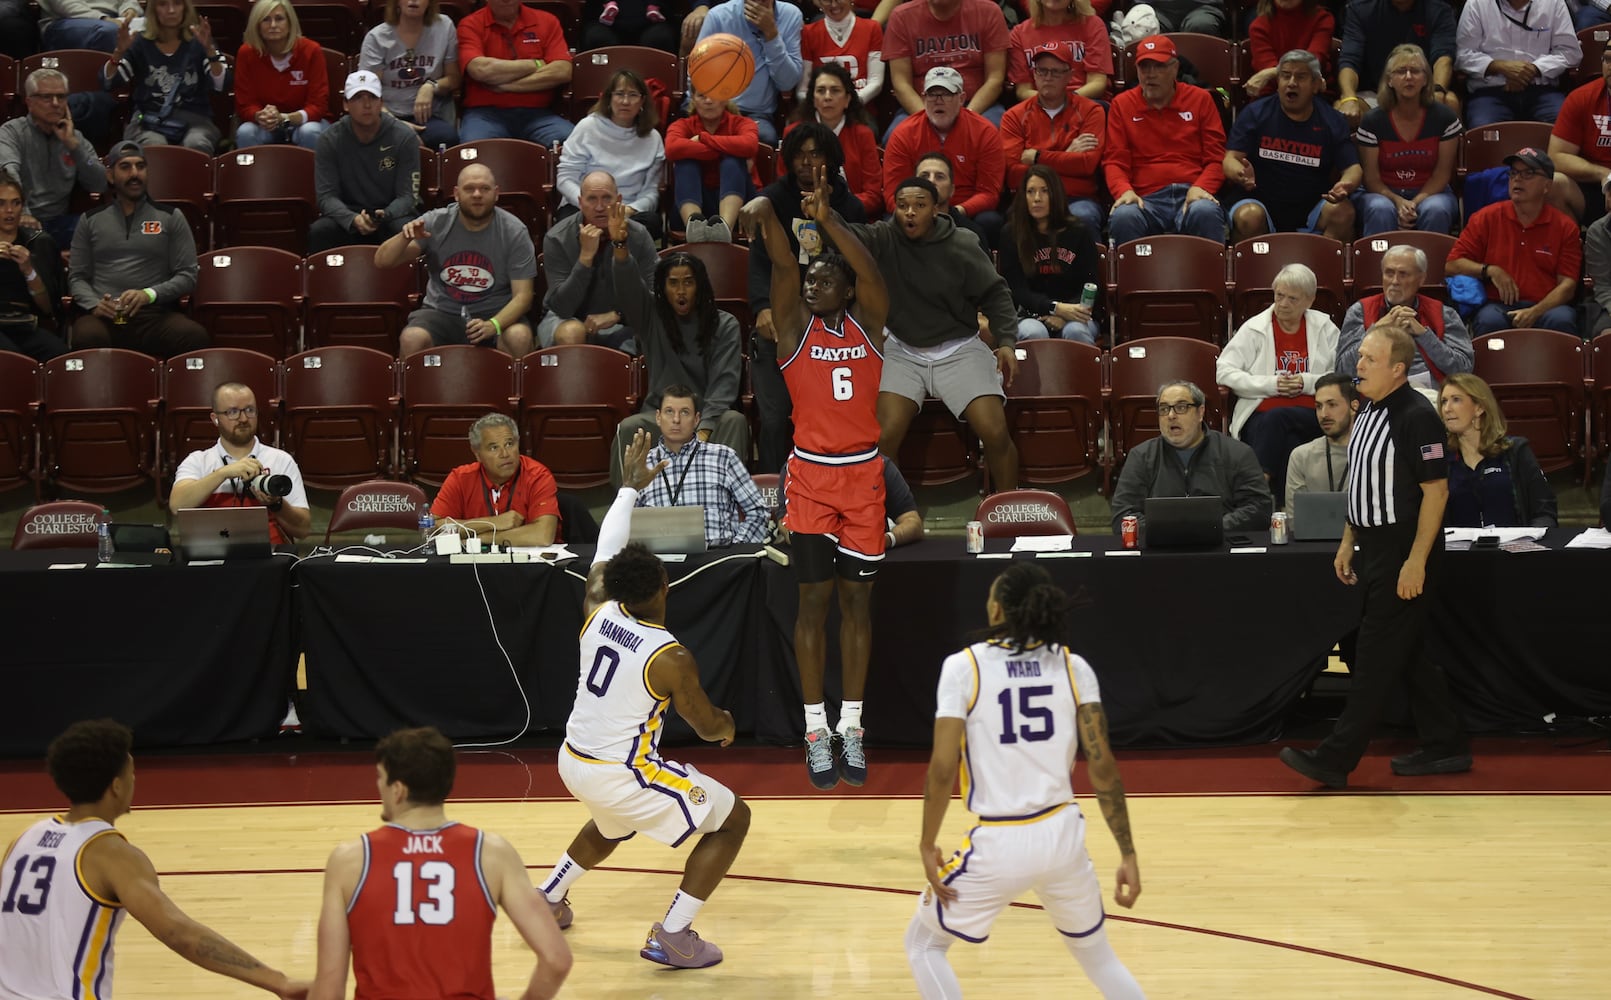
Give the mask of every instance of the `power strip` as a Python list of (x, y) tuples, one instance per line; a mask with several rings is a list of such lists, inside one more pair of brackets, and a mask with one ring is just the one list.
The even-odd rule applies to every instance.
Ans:
[(501, 552), (499, 553), (456, 553), (449, 556), (451, 564), (466, 564), (470, 563), (493, 564), (527, 563), (532, 561), (527, 553), (519, 552)]

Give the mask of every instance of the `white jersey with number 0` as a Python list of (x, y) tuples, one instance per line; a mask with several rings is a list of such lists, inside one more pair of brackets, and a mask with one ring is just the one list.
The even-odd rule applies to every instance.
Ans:
[(650, 664), (661, 651), (680, 645), (664, 626), (636, 618), (614, 600), (600, 605), (585, 623), (580, 636), (580, 673), (575, 703), (567, 723), (566, 740), (571, 747), (597, 760), (629, 764), (655, 756), (671, 692), (654, 692), (647, 677)]
[(1076, 708), (1100, 701), (1097, 679), (1088, 662), (1058, 645), (1036, 645), (1015, 653), (1010, 644), (992, 640), (971, 645), (944, 661), (937, 693), (937, 717), (965, 719), (961, 787), (966, 807), (980, 817), (999, 820), (1028, 819), (1073, 801), (1071, 773), (1077, 747)]
[(6, 853), (0, 873), (0, 996), (12, 1000), (105, 1000), (113, 994), (113, 939), (126, 911), (120, 905), (94, 896), (79, 877), (79, 853), (92, 841), (103, 836), (120, 836), (109, 823), (96, 819), (70, 823), (60, 816), (42, 820), (23, 833)]

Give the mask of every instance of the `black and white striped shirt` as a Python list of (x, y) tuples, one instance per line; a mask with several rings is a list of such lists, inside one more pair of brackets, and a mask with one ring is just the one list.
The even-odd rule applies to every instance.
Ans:
[(1401, 523), (1414, 524), (1419, 514), (1423, 482), (1446, 478), (1447, 432), (1433, 407), (1414, 387), (1406, 383), (1380, 401), (1368, 401), (1354, 422), (1348, 449), (1348, 522), (1357, 527), (1377, 527)]

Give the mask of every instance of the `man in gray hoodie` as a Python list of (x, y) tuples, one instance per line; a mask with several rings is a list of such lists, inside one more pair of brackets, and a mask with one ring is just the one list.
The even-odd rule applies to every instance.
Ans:
[[(974, 234), (958, 228), (949, 216), (940, 213), (940, 196), (931, 181), (915, 176), (900, 183), (895, 192), (895, 210), (890, 220), (848, 227), (872, 253), (889, 288), (892, 303), (877, 411), (881, 432), (879, 451), (897, 462), (901, 443), (926, 397), (937, 397), (980, 438), (993, 491), (1018, 487), (1018, 454), (1007, 425), (1003, 401), (1017, 369), (1015, 346), (1017, 315), (1008, 287)], [(994, 353), (979, 339), (978, 314), (985, 314), (995, 341)]]
[(385, 111), (380, 78), (371, 71), (361, 70), (349, 74), (344, 84), (347, 114), (320, 135), (315, 164), (315, 187), (322, 217), (311, 225), (307, 241), (309, 255), (347, 245), (378, 245), (400, 232), (419, 213), (420, 141), (415, 131)]

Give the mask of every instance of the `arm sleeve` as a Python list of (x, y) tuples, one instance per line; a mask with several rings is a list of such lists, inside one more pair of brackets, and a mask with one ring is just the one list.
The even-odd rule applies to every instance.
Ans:
[(800, 49), (803, 16), (798, 8), (788, 5), (776, 7), (778, 32), (775, 38), (764, 43), (762, 49), (767, 71), (777, 89), (785, 92), (794, 89), (799, 83), (803, 74), (803, 62)]
[[(1416, 344), (1439, 370), (1447, 374), (1473, 371), (1474, 353), (1469, 333), (1458, 313), (1450, 306), (1444, 304), (1444, 336), (1441, 340), (1430, 330), (1416, 338)], [(1354, 360), (1357, 365), (1358, 342), (1354, 346)]]
[(69, 275), (69, 290), (75, 305), (86, 311), (93, 311), (99, 300), (94, 284), (93, 242), (91, 236), (94, 221), (91, 213), (87, 213), (75, 229), (70, 252)]
[[(564, 319), (577, 318), (592, 275), (592, 268), (581, 263), (579, 259), (579, 248), (574, 248), (551, 232), (544, 237), (544, 264), (549, 290), (543, 304), (545, 309)], [(599, 256), (608, 253), (601, 241)], [(601, 263), (596, 256), (593, 267)]]
[(150, 287), (159, 303), (171, 304), (194, 289), (199, 273), (199, 268), (193, 234), (188, 224), (180, 212), (172, 210), (165, 224), (169, 234), (168, 248), (169, 252), (168, 272), (171, 276), (166, 280)]
[(1307, 491), (1308, 487), (1305, 464), (1298, 449), (1294, 449), (1289, 455), (1285, 480), (1285, 492), (1282, 509), (1290, 517), (1294, 511), (1294, 497), (1297, 493)]
[(975, 267), (975, 278), (983, 278), (979, 294), (972, 296), (978, 310), (988, 318), (991, 331), (995, 339), (995, 348), (1014, 345), (1017, 338), (1017, 311), (1005, 280), (984, 256)]
[(341, 151), (337, 142), (337, 133), (327, 132), (320, 136), (318, 154), (315, 159), (315, 188), (321, 215), (337, 223), (345, 230), (349, 230), (357, 213), (341, 197), (339, 162)]
[(418, 137), (411, 128), (400, 142), (397, 168), (394, 172), (394, 187), (393, 198), (385, 207), (388, 217), (396, 219), (417, 213), (419, 209), (418, 187), (420, 175), (421, 144)]
[(1585, 273), (1594, 283), (1593, 299), (1605, 310), (1611, 311), (1611, 224), (1595, 224), (1588, 227), (1584, 237)]
[(627, 204), (634, 213), (645, 214), (653, 214), (659, 203), (659, 184), (663, 174), (664, 154), (663, 143), (659, 133), (651, 130), (648, 139), (652, 141), (652, 149), (649, 168), (644, 175), (643, 190)]
[(1336, 360), (1334, 370), (1341, 373), (1348, 374), (1355, 372), (1357, 368), (1358, 353), (1364, 336), (1363, 307), (1357, 302), (1348, 307), (1341, 326), (1338, 340)]
[(259, 88), (259, 56), (251, 46), (243, 43), (237, 51), (235, 70), (235, 99), (237, 115), (241, 122), (251, 122), (266, 104)]
[(1264, 332), (1252, 326), (1251, 322), (1242, 326), (1225, 347), (1216, 363), (1216, 381), (1230, 389), (1240, 398), (1264, 398), (1274, 395), (1276, 391), (1276, 376), (1256, 374), (1251, 369), (1257, 356), (1259, 343)]
[[(1233, 506), (1224, 516), (1224, 528), (1228, 531), (1258, 530), (1268, 527), (1272, 510), (1272, 495), (1255, 453), (1246, 445), (1225, 448), (1230, 466), (1225, 470), (1228, 477)], [(1241, 445), (1227, 437), (1225, 445)]]
[(700, 129), (698, 117), (686, 117), (673, 122), (667, 127), (665, 139), (666, 157), (674, 162), (683, 160), (712, 161), (719, 158), (720, 154), (715, 148), (703, 142), (693, 140), (692, 136), (698, 133)]
[(1119, 534), (1124, 515), (1135, 515), (1143, 523), (1142, 507), (1151, 485), (1149, 478), (1152, 470), (1153, 447), (1145, 443), (1140, 447), (1132, 449), (1123, 465), (1111, 498), (1111, 527), (1114, 534)]
[(729, 485), (729, 489), (735, 502), (744, 511), (744, 520), (741, 525), (735, 525), (734, 541), (741, 543), (756, 543), (764, 541), (768, 537), (771, 527), (771, 515), (765, 500), (753, 479), (736, 453), (729, 449), (724, 459), (726, 467), (723, 478)]
[(594, 557), (595, 564), (607, 561), (624, 548), (630, 537), (630, 528), (633, 509), (637, 502), (638, 492), (632, 488), (622, 486), (600, 524), (599, 535)]
[[(1344, 21), (1344, 29), (1338, 61), (1338, 71), (1345, 68), (1352, 69), (1357, 73), (1362, 69), (1364, 62), (1365, 36), (1365, 25), (1361, 16), (1345, 16)], [(1376, 86), (1376, 82), (1360, 80), (1360, 84), (1370, 90)]]
[(884, 469), (886, 519), (891, 521), (899, 519), (904, 514), (918, 509), (913, 492), (893, 461), (886, 458), (881, 458)]
[(943, 663), (936, 696), (936, 718), (953, 718), (966, 719), (969, 706), (975, 695), (975, 674), (971, 658), (964, 652), (949, 655)]
[(561, 517), (557, 497), (557, 483), (550, 470), (539, 464), (536, 471), (536, 479), (527, 509), (522, 514), (525, 523), (531, 523), (544, 516)]
[(1024, 272), (1014, 240), (1009, 238), (1004, 240), (998, 260), (1000, 271), (1007, 283), (1015, 305), (1020, 309), (1036, 316), (1048, 315), (1052, 310), (1053, 304), (1051, 297), (1031, 287), (1028, 276)]
[(1218, 107), (1207, 92), (1198, 88), (1198, 92), (1202, 95), (1202, 108), (1199, 113), (1201, 120), (1201, 137), (1204, 168), (1195, 181), (1195, 185), (1210, 193), (1217, 193), (1224, 182), (1223, 160), (1226, 152), (1226, 139)]
[(708, 362), (704, 409), (702, 413), (701, 428), (713, 430), (722, 415), (732, 409), (738, 395), (741, 367), (739, 324), (732, 315), (724, 311), (718, 311), (718, 328), (712, 343)]
[(1457, 28), (1454, 51), (1456, 67), (1470, 78), (1473, 86), (1479, 85), (1485, 76), (1485, 70), (1493, 59), (1480, 48), (1485, 40), (1475, 7), (1463, 9)]
[[(303, 39), (307, 53), (306, 70), (309, 82), (307, 102), (302, 109), (308, 122), (328, 120), (330, 101), (330, 82), (328, 76), (328, 69), (321, 47), (307, 39)], [(303, 47), (300, 41), (298, 47)]]
[(1524, 494), (1530, 499), (1529, 509), (1518, 511), (1521, 521), (1534, 527), (1551, 528), (1558, 526), (1558, 503), (1554, 492), (1543, 472), (1528, 442), (1524, 439), (1515, 439), (1511, 452), (1511, 475), (1516, 480), (1527, 484)]
[(579, 184), (584, 167), (589, 161), (589, 141), (593, 128), (590, 115), (579, 122), (565, 140), (555, 169), (556, 189), (566, 203), (579, 206), (580, 192)]
[(1124, 114), (1116, 113), (1108, 115), (1106, 150), (1102, 167), (1105, 179), (1114, 200), (1134, 189), (1130, 179), (1131, 152)]
[[(640, 341), (662, 337), (655, 309), (653, 294), (642, 279), (634, 258), (623, 261), (615, 260), (612, 252), (611, 263), (618, 306), (625, 324), (633, 330), (635, 335)], [(553, 296), (552, 290), (544, 304), (547, 309)]]
[(977, 189), (975, 194), (959, 205), (971, 218), (996, 209), (1000, 203), (1005, 174), (1005, 157), (998, 131), (985, 120), (986, 128), (979, 131), (984, 137), (977, 152)]
[(746, 117), (729, 113), (722, 123), (720, 132), (707, 134), (704, 141), (714, 150), (718, 157), (724, 155), (749, 159), (757, 154), (759, 146), (758, 127), (754, 121)]
[(1276, 65), (1275, 61), (1281, 53), (1275, 52), (1271, 33), (1269, 15), (1262, 15), (1255, 18), (1250, 25), (1248, 31), (1251, 46), (1252, 64), (1251, 69), (1256, 72)]
[(1551, 11), (1551, 47), (1549, 53), (1533, 60), (1542, 78), (1548, 81), (1558, 81), (1562, 75), (1569, 72), (1581, 62), (1583, 53), (1573, 27), (1571, 16), (1565, 5), (1561, 4), (1545, 10)]
[[(1427, 8), (1430, 18), (1429, 31), (1429, 58), (1434, 65), (1441, 58), (1454, 58), (1457, 52), (1457, 24), (1453, 8), (1447, 3), (1428, 3)], [(1354, 19), (1346, 19), (1351, 25)], [(1372, 81), (1372, 87), (1377, 82)]]
[[(378, 25), (369, 29), (366, 33), (361, 46), (358, 63), (358, 69), (380, 74), (383, 68), (382, 63), (382, 55), (383, 51), (377, 33)], [(238, 67), (241, 60), (237, 60)]]
[[(1106, 114), (1101, 104), (1091, 100), (1086, 108), (1076, 134), (1090, 133), (1096, 136), (1098, 143), (1095, 149), (1084, 152), (1071, 152), (1065, 149), (1041, 150), (1037, 162), (1046, 164), (1062, 176), (1094, 176), (1102, 163), (1106, 145)], [(1004, 154), (1016, 160), (1018, 155), (1011, 151), (1003, 142)], [(1018, 146), (1018, 153), (1022, 152), (1024, 145), (1021, 141)]]

